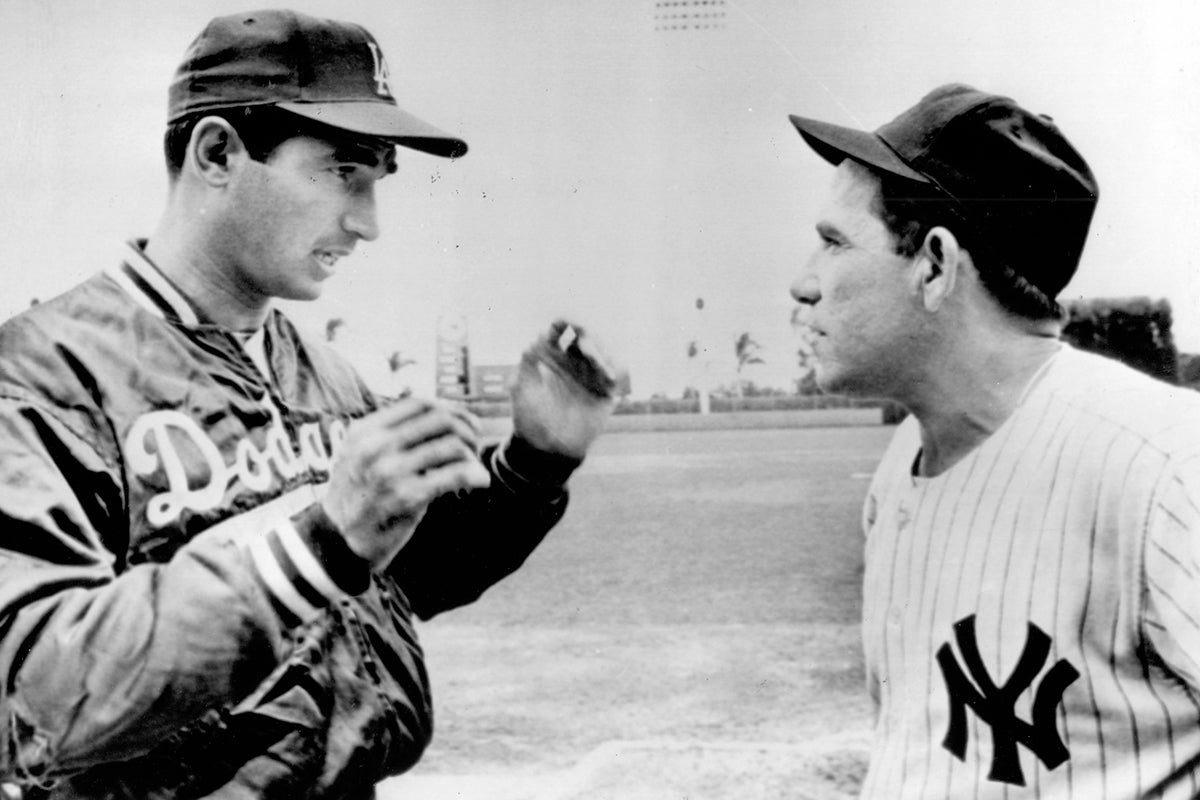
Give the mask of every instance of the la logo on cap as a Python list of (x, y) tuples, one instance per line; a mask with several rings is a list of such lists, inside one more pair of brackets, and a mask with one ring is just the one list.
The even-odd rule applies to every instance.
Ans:
[(390, 73), (385, 59), (377, 44), (373, 40), (367, 43), (371, 52), (374, 64), (373, 77), (376, 83), (376, 90), (379, 95), (386, 97), (391, 97), (390, 84)]
[(386, 140), (398, 145), (444, 157), (456, 158), (466, 153), (466, 143), (399, 108), (394, 97), (389, 66), (376, 39), (360, 25), (313, 17), (289, 10), (266, 10), (215, 17), (193, 42), (176, 72), (169, 94), (168, 121), (173, 123), (187, 116), (216, 109), (268, 105), (355, 134)]

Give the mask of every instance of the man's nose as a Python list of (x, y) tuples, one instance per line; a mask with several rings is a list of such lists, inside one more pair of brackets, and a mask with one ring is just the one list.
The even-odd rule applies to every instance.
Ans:
[(356, 194), (351, 201), (351, 205), (347, 210), (343, 219), (343, 226), (346, 231), (355, 235), (365, 241), (372, 241), (378, 238), (379, 233), (377, 221), (375, 196), (373, 187)]
[(793, 282), (790, 290), (791, 296), (797, 301), (803, 304), (810, 305), (815, 304), (820, 298), (819, 284), (810, 259), (801, 272)]

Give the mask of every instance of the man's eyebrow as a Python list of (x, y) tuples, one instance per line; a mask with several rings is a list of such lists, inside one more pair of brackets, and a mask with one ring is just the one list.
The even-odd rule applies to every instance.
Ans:
[(383, 166), (389, 174), (396, 172), (395, 153), (394, 146), (386, 145), (382, 147), (350, 142), (335, 145), (330, 155), (331, 160), (341, 163), (361, 164), (372, 168), (381, 166), (381, 156)]

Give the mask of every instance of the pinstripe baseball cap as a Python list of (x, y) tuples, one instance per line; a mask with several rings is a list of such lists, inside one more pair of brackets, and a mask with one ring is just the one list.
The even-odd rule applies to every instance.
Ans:
[(989, 94), (962, 84), (948, 84), (933, 90), (912, 107), (872, 133), (793, 115), (788, 117), (807, 143), (823, 158), (834, 165), (849, 157), (867, 166), (929, 187), (954, 202), (964, 220), (1005, 264), (1052, 299), (1065, 287), (1077, 268), (1098, 197), (1098, 185), (1087, 163), (1047, 116), (1030, 113), (1007, 97)]
[(359, 25), (314, 17), (288, 10), (264, 10), (214, 18), (190, 46), (169, 89), (168, 123), (195, 113), (247, 106), (271, 105), (335, 128), (388, 140), (403, 146), (441, 156), (460, 157), (468, 150), (465, 142), (438, 129), (400, 108), (394, 96), (387, 63), (375, 38)]

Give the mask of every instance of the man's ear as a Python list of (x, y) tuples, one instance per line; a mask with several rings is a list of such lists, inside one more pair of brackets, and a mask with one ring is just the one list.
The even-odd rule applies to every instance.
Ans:
[(961, 248), (954, 234), (945, 227), (935, 226), (927, 232), (921, 246), (915, 256), (913, 277), (915, 290), (920, 293), (925, 309), (930, 312), (937, 311), (955, 289), (966, 254)]
[(232, 167), (240, 158), (246, 155), (245, 146), (237, 132), (229, 122), (219, 117), (211, 116), (200, 119), (194, 127), (188, 145), (185, 168), (189, 167), (205, 183), (214, 187), (223, 186), (228, 183)]

